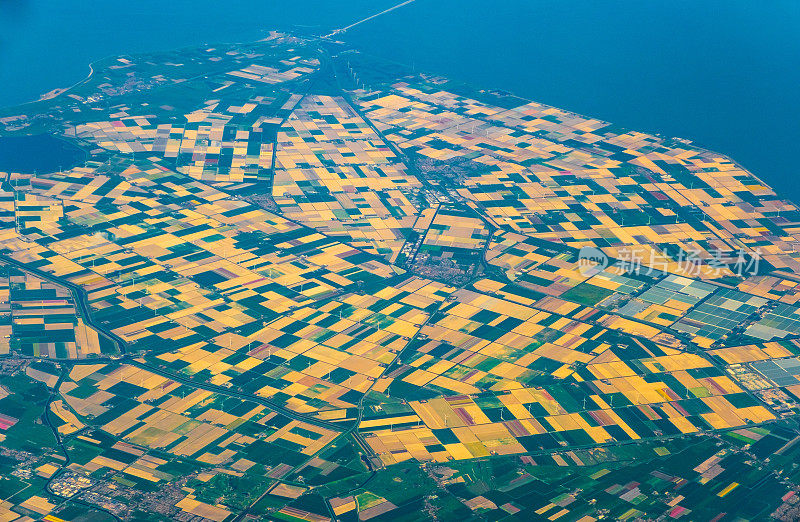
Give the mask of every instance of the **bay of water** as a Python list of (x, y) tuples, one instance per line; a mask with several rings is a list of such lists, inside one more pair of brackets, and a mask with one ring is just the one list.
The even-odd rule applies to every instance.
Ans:
[(17, 172), (24, 173), (51, 172), (82, 164), (87, 158), (86, 152), (68, 141), (47, 134), (45, 135), (19, 136), (9, 136), (0, 138), (0, 172)]
[[(362, 50), (480, 86), (503, 89), (534, 100), (603, 119), (634, 129), (688, 138), (708, 148), (729, 155), (769, 183), (782, 195), (800, 203), (800, 177), (795, 158), (800, 148), (800, 37), (800, 2), (789, 0), (754, 2), (750, 0), (558, 0), (421, 0), (354, 28), (343, 38)], [(381, 0), (246, 0), (214, 1), (97, 0), (0, 0), (0, 106), (26, 102), (49, 90), (70, 85), (86, 76), (88, 62), (107, 56), (218, 42), (255, 40), (273, 29), (323, 32), (365, 17), (396, 2)]]

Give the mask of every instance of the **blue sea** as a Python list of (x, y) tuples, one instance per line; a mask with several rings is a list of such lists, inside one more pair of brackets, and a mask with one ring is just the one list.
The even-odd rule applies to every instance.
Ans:
[[(701, 145), (729, 155), (774, 186), (784, 196), (800, 203), (800, 178), (795, 157), (800, 149), (800, 37), (800, 3), (796, 0), (670, 0), (420, 0), (354, 28), (343, 39), (365, 51), (483, 87), (500, 88), (534, 100), (603, 119), (634, 129), (692, 139)], [(79, 0), (0, 0), (0, 107), (28, 101), (53, 88), (69, 86), (87, 75), (87, 62), (111, 55), (160, 50), (206, 43), (255, 40), (274, 28), (322, 34), (397, 3), (390, 0), (231, 0), (224, 2), (205, 0)]]

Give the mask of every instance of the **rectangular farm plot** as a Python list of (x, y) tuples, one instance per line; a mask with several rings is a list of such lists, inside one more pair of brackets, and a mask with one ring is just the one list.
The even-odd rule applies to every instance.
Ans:
[(450, 206), (440, 205), (411, 261), (415, 272), (429, 277), (443, 277), (458, 283), (465, 283), (475, 271), (481, 260), (486, 243), (489, 239), (491, 232), (485, 223), (473, 213), (460, 210)]
[[(249, 204), (224, 198), (224, 194), (197, 182), (187, 181), (178, 192), (175, 174), (156, 169), (145, 172), (132, 167), (125, 174), (148, 188), (148, 192), (139, 188), (110, 215), (97, 211), (98, 192), (126, 194), (132, 183), (91, 175), (88, 167), (84, 176), (71, 176), (68, 182), (54, 183), (55, 175), (41, 186), (49, 194), (71, 193), (70, 217), (89, 227), (103, 227), (107, 234), (73, 235), (51, 244), (55, 251), (36, 245), (16, 254), (22, 262), (39, 262), (41, 267), (87, 288), (91, 305), (99, 309), (98, 318), (121, 336), (144, 347), (154, 344), (178, 346), (197, 342), (198, 330), (219, 332), (249, 324), (324, 295), (332, 295), (344, 288), (373, 281), (395, 273), (388, 265), (373, 257)], [(193, 206), (164, 214), (164, 202), (177, 204), (190, 195)], [(150, 210), (144, 215), (138, 205)], [(18, 241), (7, 237), (6, 244)], [(132, 224), (130, 219), (145, 220)]]
[(722, 338), (767, 303), (766, 299), (727, 289), (721, 289), (689, 312), (685, 317), (674, 324), (672, 328), (680, 332), (690, 333), (701, 347), (709, 347), (714, 342)]
[(10, 312), (10, 330), (7, 336), (14, 349), (28, 356), (73, 359), (82, 359), (88, 356), (114, 352), (115, 348), (112, 342), (85, 323), (75, 303), (73, 294), (69, 289), (6, 264), (4, 277), (0, 276), (0, 305)]
[[(256, 403), (186, 386), (160, 375), (129, 365), (96, 365), (79, 367), (70, 372), (70, 379), (62, 385), (61, 396), (80, 419), (89, 419), (107, 433), (142, 447), (162, 450), (176, 456), (190, 457), (206, 464), (217, 465), (243, 458), (253, 461), (280, 461), (283, 457), (274, 444), (283, 444), (287, 459), (293, 454), (311, 454), (336, 436), (336, 432), (285, 418)], [(267, 457), (262, 455), (270, 446), (274, 455)]]
[(360, 427), (367, 441), (387, 465), (411, 459), (441, 462), (497, 455), (556, 450), (565, 446), (598, 444), (650, 438), (668, 434), (695, 433), (702, 430), (725, 429), (774, 418), (764, 407), (744, 398), (737, 387), (729, 386), (730, 400), (724, 395), (712, 395), (702, 398), (681, 399), (663, 391), (657, 392), (659, 383), (650, 390), (644, 380), (631, 377), (629, 382), (621, 384), (615, 380), (600, 385), (601, 393), (582, 395), (569, 387), (524, 388), (496, 394), (460, 395), (409, 402), (409, 413), (363, 420)]
[(309, 168), (322, 166), (365, 165), (377, 165), (393, 163), (399, 160), (392, 151), (363, 119), (341, 98), (313, 95), (307, 95), (278, 132), (278, 147), (276, 152), (278, 164), (284, 169)]
[(650, 287), (619, 309), (620, 314), (665, 326), (670, 326), (700, 301), (715, 291), (718, 287), (710, 284), (676, 275), (670, 274), (655, 285)]
[(418, 212), (413, 193), (419, 189), (420, 183), (405, 172), (403, 164), (381, 165), (318, 167), (305, 169), (277, 170), (273, 184), (273, 198), (283, 214), (315, 228), (329, 235), (341, 238), (354, 246), (393, 260), (399, 252), (405, 240), (406, 231), (414, 225)]
[[(318, 413), (338, 411), (352, 415), (360, 399), (419, 330), (429, 317), (427, 310), (445, 300), (454, 289), (441, 283), (415, 277), (411, 277), (395, 285), (376, 289), (372, 295), (345, 294), (317, 305), (306, 306), (282, 315), (245, 335), (225, 333), (207, 343), (198, 343), (155, 357), (156, 363), (188, 375), (202, 375), (212, 383), (227, 386), (279, 402), (300, 413)], [(335, 417), (337, 421), (349, 420), (347, 415)]]
[(800, 361), (796, 358), (783, 359), (760, 361), (751, 363), (750, 366), (756, 370), (766, 378), (777, 386), (782, 387), (793, 386), (800, 383)]
[(775, 307), (768, 312), (759, 320), (747, 328), (745, 333), (750, 336), (758, 339), (769, 340), (776, 338), (780, 338), (800, 336), (800, 309), (799, 307), (783, 303), (778, 303)]
[(622, 274), (616, 267), (610, 267), (560, 295), (563, 299), (574, 301), (587, 306), (606, 306), (606, 303), (611, 303), (626, 295), (633, 293), (645, 286), (644, 282)]

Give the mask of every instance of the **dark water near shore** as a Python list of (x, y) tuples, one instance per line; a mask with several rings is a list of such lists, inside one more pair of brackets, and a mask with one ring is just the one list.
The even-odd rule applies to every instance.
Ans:
[(14, 136), (0, 137), (0, 172), (39, 173), (48, 173), (70, 168), (83, 163), (87, 159), (85, 151), (64, 140), (48, 135), (35, 135), (31, 136)]
[[(767, 3), (748, 0), (639, 0), (569, 0), (419, 0), (353, 29), (344, 39), (365, 51), (478, 85), (508, 90), (528, 98), (617, 123), (633, 129), (684, 137), (730, 156), (773, 185), (779, 193), (800, 203), (800, 176), (794, 160), (800, 144), (800, 37), (800, 1), (776, 0)], [(110, 55), (150, 51), (210, 42), (254, 40), (274, 29), (321, 32), (353, 22), (397, 2), (382, 0), (232, 0), (224, 3), (207, 0), (141, 1), (105, 0), (0, 0), (0, 106), (24, 102), (52, 89), (70, 85), (88, 74), (87, 62)]]

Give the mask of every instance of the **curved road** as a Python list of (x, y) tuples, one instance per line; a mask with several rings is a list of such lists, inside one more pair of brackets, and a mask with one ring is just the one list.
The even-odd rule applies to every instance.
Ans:
[[(30, 266), (0, 253), (0, 262), (10, 265), (67, 288), (72, 292), (76, 307), (76, 311), (85, 322), (113, 343), (122, 356), (117, 358), (110, 357), (75, 360), (57, 359), (58, 362), (69, 365), (83, 364), (112, 363), (112, 362), (132, 365), (192, 387), (260, 404), (276, 412), (298, 421), (304, 422), (336, 432), (350, 432), (363, 452), (370, 457), (377, 456), (356, 429), (357, 423), (352, 426), (344, 426), (309, 415), (298, 413), (266, 398), (239, 392), (220, 386), (208, 383), (200, 383), (135, 359), (130, 355), (126, 355), (126, 341), (122, 338), (94, 320), (85, 290), (77, 284), (36, 268)], [(63, 374), (59, 381), (63, 380)]]

